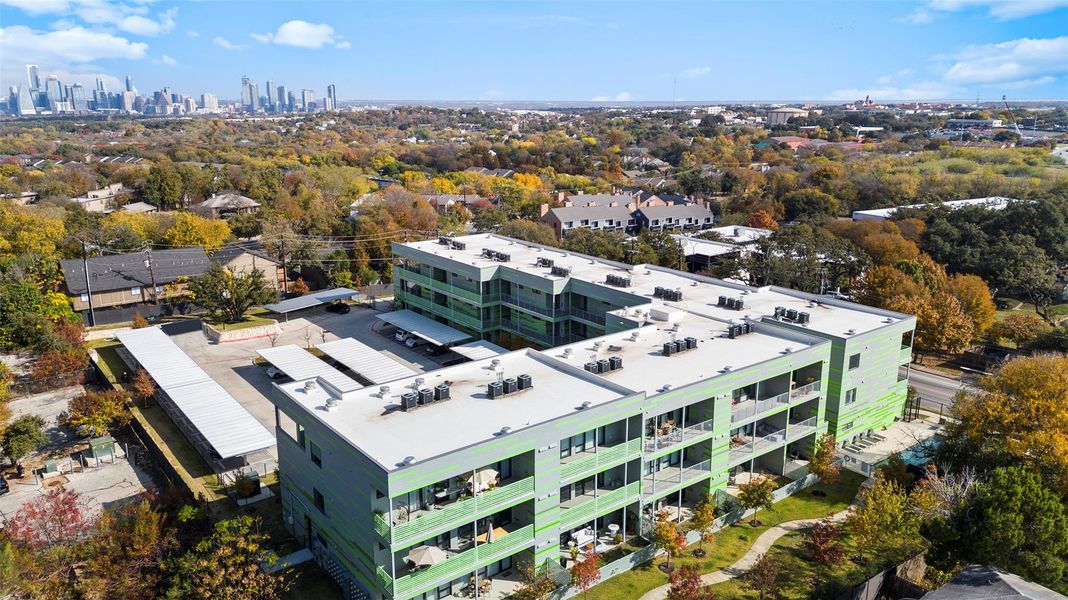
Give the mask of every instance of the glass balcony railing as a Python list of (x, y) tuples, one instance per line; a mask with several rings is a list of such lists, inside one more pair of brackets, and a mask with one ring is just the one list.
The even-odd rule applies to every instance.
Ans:
[(649, 498), (656, 494), (665, 492), (700, 480), (709, 477), (711, 470), (711, 460), (704, 461), (687, 467), (666, 467), (643, 477), (642, 482), (642, 498)]
[(378, 582), (392, 598), (409, 598), (444, 582), (451, 581), (491, 563), (512, 555), (521, 550), (532, 545), (534, 541), (534, 525), (527, 525), (491, 542), (478, 544), (465, 551), (454, 554), (441, 562), (400, 577), (393, 581), (388, 573), (379, 566), (376, 573)]
[(400, 267), (395, 266), (393, 270), (395, 278), (403, 279), (443, 293), (476, 303), (482, 303), (482, 296), (480, 292), (476, 290), (472, 290), (433, 279), (425, 275)]
[(750, 418), (767, 413), (779, 408), (786, 406), (790, 401), (791, 396), (790, 392), (785, 392), (772, 397), (760, 400), (748, 400), (740, 402), (732, 406), (731, 423), (743, 421)]
[(579, 319), (599, 325), (603, 327), (606, 322), (606, 318), (604, 314), (597, 314), (576, 308), (569, 308), (568, 314)]
[(454, 322), (478, 331), (482, 329), (482, 323), (480, 317), (458, 310), (437, 304), (430, 300), (419, 295), (401, 290), (395, 291), (395, 299), (402, 301), (437, 315), (442, 316)]
[(900, 363), (907, 363), (911, 362), (913, 357), (912, 350), (911, 346), (902, 346), (900, 350)]
[(817, 417), (814, 416), (796, 423), (789, 423), (787, 429), (787, 440), (792, 441), (799, 439), (811, 433), (817, 429)]
[(500, 319), (500, 327), (521, 336), (550, 346), (554, 343), (553, 336), (544, 332), (540, 332), (528, 327), (519, 324), (518, 322), (506, 319)]
[(608, 447), (598, 447), (593, 451), (581, 452), (567, 458), (561, 466), (561, 481), (571, 480), (596, 473), (624, 461), (635, 457), (640, 453), (642, 440), (637, 438), (624, 443)]
[[(512, 295), (502, 293), (500, 296), (500, 302), (512, 306), (547, 317), (553, 318), (557, 316), (557, 312), (553, 308), (523, 300), (521, 300), (517, 297)], [(560, 311), (562, 316), (563, 311)]]
[(681, 444), (698, 440), (706, 437), (713, 432), (713, 420), (708, 420), (703, 422), (681, 428), (674, 429), (669, 433), (665, 435), (649, 437), (644, 441), (645, 452), (653, 452)]
[(640, 487), (639, 482), (635, 481), (625, 486), (591, 497), (586, 501), (569, 508), (561, 507), (560, 514), (560, 527), (569, 529), (590, 521), (606, 513), (620, 508), (637, 500)]
[(781, 445), (786, 442), (785, 429), (781, 429), (772, 433), (762, 436), (745, 440), (743, 443), (730, 447), (728, 461), (732, 463), (753, 458), (757, 456), (771, 448)]
[(816, 381), (793, 389), (790, 392), (790, 400), (795, 401), (817, 395), (821, 390), (822, 386), (820, 381)]
[(374, 518), (374, 529), (394, 546), (401, 546), (426, 539), (437, 532), (460, 526), (519, 502), (526, 500), (534, 491), (534, 480), (532, 476), (521, 480), (506, 484), (447, 505), (442, 508), (427, 511), (408, 521), (390, 525), (385, 516), (375, 513)]

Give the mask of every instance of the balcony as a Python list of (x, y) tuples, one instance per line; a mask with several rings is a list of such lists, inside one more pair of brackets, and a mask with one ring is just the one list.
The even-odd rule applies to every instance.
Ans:
[(573, 317), (598, 325), (602, 327), (605, 326), (606, 320), (604, 314), (600, 314), (600, 315), (576, 308), (570, 308), (567, 313)]
[(581, 452), (566, 458), (562, 459), (561, 472), (561, 481), (572, 480), (595, 473), (637, 456), (641, 450), (642, 441), (637, 438), (624, 443), (609, 447), (599, 447), (591, 452)]
[(524, 326), (514, 321), (506, 319), (500, 319), (500, 327), (514, 333), (543, 344), (550, 345), (554, 345), (554, 340), (552, 335), (543, 332), (539, 332), (529, 327)]
[(817, 429), (817, 417), (814, 416), (799, 422), (788, 424), (787, 431), (787, 441), (793, 441), (801, 438), (813, 432)]
[(728, 462), (732, 464), (738, 462), (751, 459), (774, 447), (784, 444), (786, 440), (785, 429), (781, 429), (764, 435), (753, 438), (746, 436), (737, 436), (731, 440), (731, 447), (729, 451)]
[(475, 330), (482, 330), (482, 325), (481, 320), (477, 315), (473, 315), (444, 306), (435, 303), (427, 298), (401, 290), (396, 290), (395, 295), (396, 299), (430, 312), (434, 314), (442, 316), (454, 322)]
[(758, 400), (746, 400), (732, 405), (731, 423), (740, 422), (753, 417), (765, 414), (788, 405), (791, 399), (791, 392), (785, 392), (766, 399)]
[(476, 544), (466, 550), (451, 555), (444, 561), (399, 577), (395, 581), (379, 566), (376, 572), (378, 583), (394, 598), (410, 598), (436, 586), (441, 583), (451, 581), (486, 565), (511, 555), (534, 544), (534, 525), (527, 525), (491, 542)]
[(666, 435), (658, 436), (654, 436), (645, 440), (644, 447), (646, 453), (653, 452), (681, 444), (692, 442), (706, 437), (713, 432), (713, 420), (708, 420), (703, 422), (681, 428), (676, 428)]
[(426, 539), (435, 533), (455, 527), (528, 499), (534, 492), (534, 477), (527, 478), (489, 490), (430, 511), (424, 512), (408, 521), (390, 526), (385, 517), (376, 513), (374, 517), (374, 529), (394, 546), (401, 546)]
[(600, 489), (596, 490), (595, 495), (582, 495), (561, 503), (560, 529), (570, 529), (589, 521), (610, 511), (615, 510), (637, 500), (640, 486), (639, 482), (635, 481), (625, 486), (610, 490)]
[(822, 382), (817, 381), (803, 386), (797, 387), (790, 391), (790, 400), (791, 402), (809, 398), (818, 395), (822, 387)]
[(913, 357), (912, 350), (912, 346), (901, 346), (900, 353), (899, 364), (910, 363)]
[(502, 293), (500, 296), (500, 302), (530, 312), (546, 317), (553, 318), (557, 316), (554, 308), (522, 300), (515, 296)]
[(461, 287), (449, 284), (401, 267), (395, 266), (393, 270), (395, 278), (397, 278), (417, 283), (426, 287), (461, 299), (480, 304), (483, 300), (482, 296), (479, 291), (466, 289)]
[(687, 466), (675, 466), (667, 467), (643, 477), (642, 482), (642, 494), (643, 500), (650, 498), (655, 495), (669, 491), (709, 477), (711, 470), (711, 460), (705, 461)]

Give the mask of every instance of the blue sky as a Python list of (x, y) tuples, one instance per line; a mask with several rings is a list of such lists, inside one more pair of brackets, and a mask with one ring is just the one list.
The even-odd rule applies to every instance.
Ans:
[(963, 98), (1068, 99), (1068, 0), (965, 0), (774, 2), (414, 2), (214, 1), (0, 0), (0, 78), (4, 87), (25, 82), (25, 63), (37, 63), (43, 75), (54, 72), (64, 83), (89, 82), (103, 73), (113, 90), (128, 73), (142, 93), (168, 85), (175, 91), (194, 95), (209, 90), (226, 99), (239, 96), (241, 76), (247, 74), (263, 88), (266, 80), (323, 94), (327, 84), (335, 83), (341, 99), (456, 100), (671, 100), (674, 86), (679, 100), (852, 100), (870, 94), (876, 101)]

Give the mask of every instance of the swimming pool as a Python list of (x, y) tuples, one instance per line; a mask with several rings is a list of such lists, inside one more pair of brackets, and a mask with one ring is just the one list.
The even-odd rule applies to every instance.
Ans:
[(942, 436), (935, 435), (906, 449), (901, 452), (901, 457), (907, 464), (919, 466), (923, 466), (929, 463), (940, 446), (943, 440)]

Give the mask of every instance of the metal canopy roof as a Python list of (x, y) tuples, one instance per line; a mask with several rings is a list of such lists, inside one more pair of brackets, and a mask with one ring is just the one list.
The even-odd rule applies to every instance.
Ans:
[(295, 345), (287, 345), (279, 347), (258, 350), (259, 355), (293, 379), (299, 381), (321, 378), (343, 392), (361, 389), (362, 385), (309, 352)]
[(509, 352), (507, 349), (482, 339), (465, 344), (452, 347), (452, 351), (473, 361), (492, 357)]
[(470, 339), (472, 336), (407, 309), (376, 315), (377, 318), (437, 345), (445, 345)]
[(276, 445), (275, 437), (234, 398), (191, 359), (157, 326), (117, 332), (117, 336), (136, 361), (141, 365), (222, 459), (244, 455)]
[(349, 299), (357, 295), (357, 291), (347, 288), (336, 288), (334, 289), (317, 291), (301, 296), (285, 300), (277, 303), (265, 304), (264, 307), (273, 312), (282, 314), (330, 303), (338, 300)]
[(317, 344), (316, 347), (330, 357), (374, 384), (382, 383), (414, 375), (416, 371), (382, 354), (378, 351), (352, 338), (345, 338), (338, 340)]

